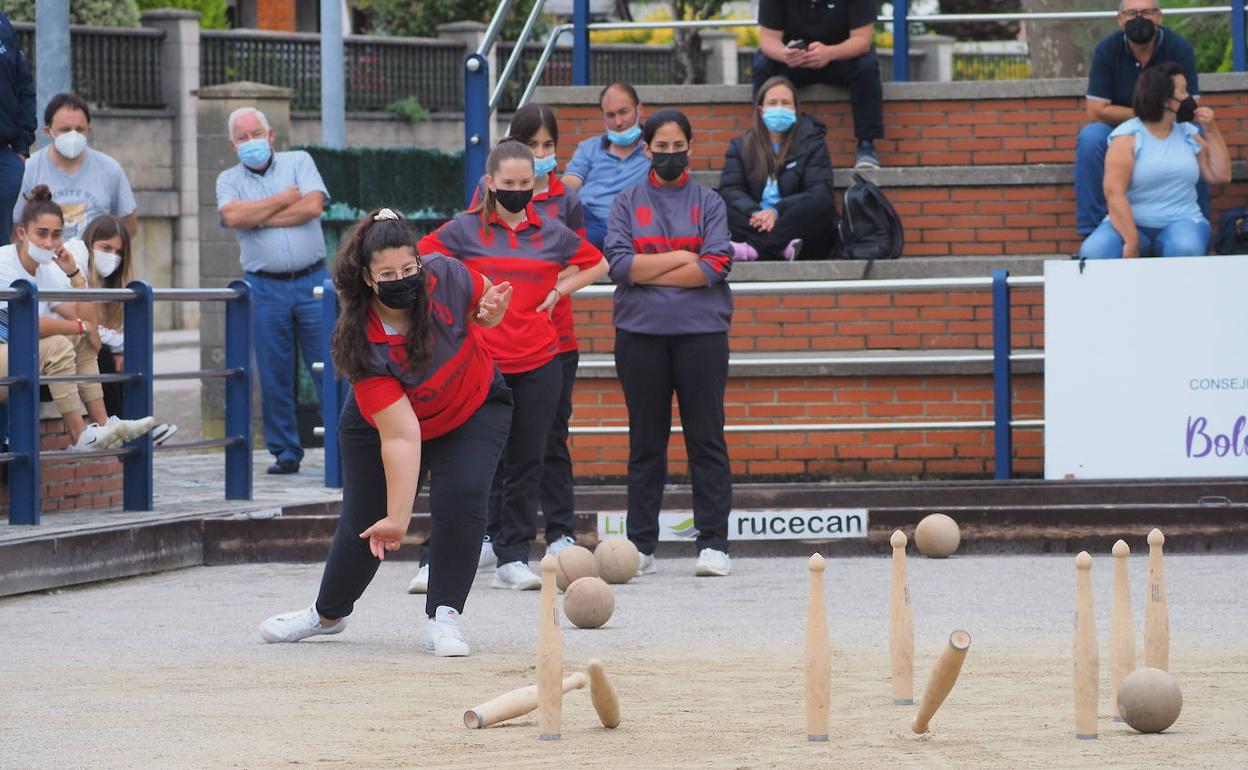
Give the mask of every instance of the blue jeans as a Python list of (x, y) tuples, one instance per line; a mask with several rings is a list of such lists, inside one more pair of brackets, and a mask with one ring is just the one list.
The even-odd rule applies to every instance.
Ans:
[[(1086, 236), (1099, 226), (1108, 213), (1103, 187), (1104, 164), (1110, 134), (1114, 129), (1106, 124), (1098, 122), (1083, 126), (1077, 137), (1074, 175), (1077, 215), (1077, 233)], [(1202, 178), (1196, 185), (1198, 203), (1206, 219), (1210, 218), (1211, 197), (1208, 184)]]
[[(1140, 256), (1180, 257), (1187, 256), (1203, 256), (1207, 254), (1211, 236), (1211, 225), (1206, 221), (1181, 220), (1161, 228), (1138, 227)], [(1081, 259), (1109, 259), (1121, 257), (1124, 242), (1107, 217), (1083, 242), (1079, 255)]]
[(8, 148), (0, 148), (0, 246), (9, 244), (13, 227), (12, 214), (20, 192), (24, 169), (24, 164), (19, 154)]
[(586, 240), (600, 250), (604, 249), (604, 243), (607, 232), (607, 225), (606, 221), (600, 220), (593, 216), (586, 209), (585, 216)]
[[(267, 448), (278, 461), (288, 459), (299, 463), (303, 456), (296, 415), (296, 348), (300, 351), (305, 366), (322, 359), (324, 346), (321, 303), (313, 294), (314, 288), (323, 284), (328, 275), (323, 267), (308, 275), (289, 281), (266, 277), (250, 272), (246, 273), (246, 280), (251, 288), (253, 311), (253, 342), (260, 380), (264, 434)], [(321, 397), (321, 377), (312, 375), (319, 401)]]

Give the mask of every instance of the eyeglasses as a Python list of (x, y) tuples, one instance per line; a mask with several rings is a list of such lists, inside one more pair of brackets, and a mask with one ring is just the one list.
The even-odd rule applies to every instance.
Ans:
[(1140, 17), (1152, 19), (1159, 17), (1161, 13), (1160, 9), (1155, 7), (1150, 9), (1135, 10), (1135, 9), (1120, 11), (1121, 15), (1128, 20), (1131, 20)]
[(413, 262), (404, 266), (401, 270), (397, 271), (393, 269), (386, 269), (373, 274), (374, 279), (378, 282), (388, 282), (412, 277), (421, 273), (423, 269), (422, 263), (417, 262)]

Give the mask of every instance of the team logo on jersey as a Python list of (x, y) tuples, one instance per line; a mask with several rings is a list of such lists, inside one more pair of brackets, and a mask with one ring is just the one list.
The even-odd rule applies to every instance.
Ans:
[(691, 208), (691, 222), (696, 225), (700, 223), (702, 211), (700, 205), (694, 204)]
[(536, 229), (530, 237), (530, 241), (533, 248), (540, 251), (543, 246), (543, 241), (541, 229)]
[(642, 206), (637, 209), (635, 213), (638, 225), (642, 227), (649, 227), (653, 222), (653, 212), (650, 207)]
[(550, 218), (558, 218), (559, 214), (559, 208), (557, 203), (549, 203), (546, 208), (546, 215)]

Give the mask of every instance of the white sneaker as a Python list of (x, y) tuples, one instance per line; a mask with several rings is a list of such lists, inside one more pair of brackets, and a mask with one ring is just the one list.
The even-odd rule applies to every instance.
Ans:
[(478, 571), (487, 571), (497, 566), (497, 558), (493, 550), (492, 542), (488, 534), (483, 541), (479, 557), (478, 567)]
[(496, 571), (492, 583), (493, 588), (517, 590), (536, 590), (541, 588), (541, 578), (531, 570), (525, 561), (516, 561), (500, 565)]
[(329, 635), (341, 633), (345, 629), (346, 617), (331, 625), (322, 625), (314, 603), (306, 609), (272, 616), (262, 623), (259, 630), (263, 640), (268, 643), (289, 642), (296, 642), (314, 635)]
[(653, 554), (649, 555), (641, 554), (640, 556), (637, 576), (657, 574), (657, 568), (656, 559)]
[(108, 417), (107, 426), (116, 426), (123, 442), (131, 441), (144, 435), (156, 427), (157, 423), (154, 417), (150, 416), (135, 420), (124, 420), (115, 415)]
[(469, 656), (470, 648), (462, 636), (459, 623), (459, 613), (451, 607), (440, 606), (436, 609), (435, 617), (427, 620), (423, 629), (423, 645), (426, 650), (439, 657)]
[(558, 538), (549, 544), (546, 549), (546, 555), (552, 556), (556, 555), (565, 548), (576, 544), (574, 539), (570, 536), (565, 536)]
[(429, 564), (420, 565), (417, 575), (411, 581), (407, 589), (407, 593), (412, 594), (427, 594), (429, 577)]
[(108, 449), (118, 446), (124, 439), (120, 425), (110, 424), (102, 426), (97, 423), (91, 423), (86, 426), (76, 442), (67, 448), (72, 451), (91, 451)]
[(161, 423), (155, 426), (152, 430), (152, 436), (153, 444), (158, 446), (163, 444), (178, 431), (178, 426), (173, 424)]
[(729, 555), (725, 552), (710, 548), (703, 548), (700, 553), (695, 568), (695, 576), (728, 576), (731, 572), (731, 563)]

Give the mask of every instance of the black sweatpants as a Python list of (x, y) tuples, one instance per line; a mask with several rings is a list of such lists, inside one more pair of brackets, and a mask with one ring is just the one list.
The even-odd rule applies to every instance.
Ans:
[[(106, 413), (110, 415), (122, 415), (122, 398), (123, 382), (101, 383)], [(102, 343), (97, 357), (100, 374), (118, 374), (114, 354), (110, 346)]]
[(805, 241), (799, 259), (825, 260), (831, 258), (836, 242), (837, 216), (834, 195), (829, 187), (787, 205), (781, 202), (782, 210), (771, 232), (761, 232), (750, 225), (750, 214), (733, 209), (728, 209), (728, 226), (733, 241), (747, 243), (758, 252), (760, 260), (782, 260), (784, 250), (791, 241), (799, 238)]
[(698, 550), (709, 548), (728, 552), (728, 518), (732, 505), (731, 472), (724, 434), (724, 399), (728, 368), (728, 336), (726, 332), (667, 336), (638, 334), (616, 329), (615, 362), (625, 399), (629, 420), (627, 535), (642, 554), (652, 554), (657, 546), (659, 531), (658, 522), (666, 473), (667, 450), (671, 428), (671, 398), (676, 393), (692, 479), (694, 517)]
[[(562, 383), (562, 364), (557, 357), (536, 369), (526, 372), (502, 375), (513, 393), (514, 404), (511, 430), (490, 491), (491, 538), (499, 566), (512, 562), (528, 560), (531, 544), (536, 535), (536, 523), (543, 458), (561, 395)], [(431, 565), (431, 576), (436, 567)]]
[(879, 62), (874, 46), (868, 52), (854, 59), (834, 61), (821, 70), (802, 68), (795, 69), (766, 57), (760, 49), (753, 59), (752, 86), (755, 96), (765, 81), (774, 76), (786, 76), (798, 87), (819, 83), (848, 88), (854, 122), (854, 135), (859, 141), (874, 140), (884, 137), (882, 84), (880, 76)]
[[(447, 605), (462, 613), (474, 578), (486, 520), (489, 490), (498, 458), (505, 443), (511, 420), (511, 393), (497, 375), (486, 400), (468, 420), (448, 434), (422, 442), (421, 467), (410, 469), (423, 481), (429, 475), (432, 524), (431, 574), (425, 612), (432, 617), (438, 606)], [(343, 507), (331, 544), (316, 604), (317, 611), (327, 619), (347, 617), (375, 574), (380, 563), (359, 534), (387, 514), (387, 489), (379, 432), (364, 420), (353, 396), (348, 396), (340, 416), (339, 439), (343, 470)]]
[(562, 388), (553, 423), (548, 436), (543, 462), (539, 493), (544, 520), (546, 541), (550, 543), (564, 536), (572, 536), (574, 531), (574, 486), (573, 467), (568, 444), (568, 428), (572, 410), (572, 397), (579, 360), (579, 350), (573, 350), (558, 354), (557, 358), (562, 369)]

